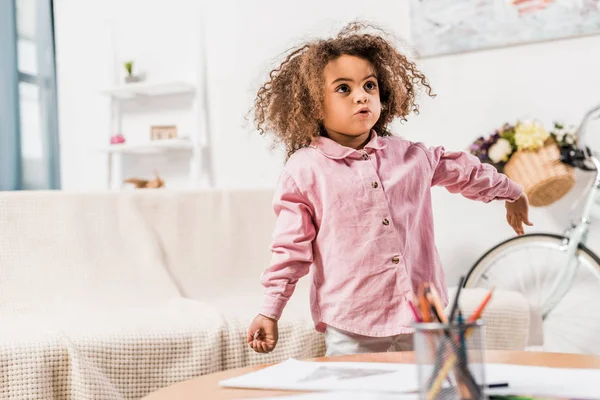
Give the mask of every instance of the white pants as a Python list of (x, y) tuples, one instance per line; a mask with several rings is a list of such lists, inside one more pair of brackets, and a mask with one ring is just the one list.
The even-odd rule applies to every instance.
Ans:
[(413, 334), (404, 334), (388, 337), (372, 337), (359, 335), (327, 326), (325, 333), (326, 356), (332, 356), (365, 353), (375, 353), (391, 351), (411, 351), (413, 348)]

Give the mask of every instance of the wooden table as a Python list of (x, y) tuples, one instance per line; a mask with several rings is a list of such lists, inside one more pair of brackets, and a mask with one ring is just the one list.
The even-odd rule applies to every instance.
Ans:
[[(208, 399), (215, 400), (236, 399), (279, 396), (296, 394), (300, 392), (282, 391), (235, 389), (220, 388), (217, 383), (224, 379), (235, 377), (264, 368), (271, 364), (263, 364), (254, 366), (224, 371), (217, 373), (202, 376), (161, 389), (147, 396), (143, 400), (165, 400), (170, 399), (187, 400)], [(486, 351), (486, 361), (492, 363), (504, 363), (539, 366), (570, 368), (600, 368), (600, 356), (595, 356), (568, 354), (531, 352)], [(414, 363), (414, 354), (410, 352), (391, 352), (384, 353), (318, 358), (312, 361), (328, 362), (332, 361), (406, 363)]]

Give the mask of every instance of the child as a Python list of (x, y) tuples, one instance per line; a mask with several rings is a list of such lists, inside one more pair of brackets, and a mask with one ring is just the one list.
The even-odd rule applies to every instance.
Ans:
[(403, 55), (381, 36), (363, 32), (365, 25), (352, 22), (334, 38), (310, 42), (290, 53), (258, 92), (255, 104), (255, 119), (260, 133), (269, 132), (286, 147), (288, 159), (278, 182), (273, 204), (277, 218), (272, 249), (272, 262), (262, 275), (265, 294), (262, 309), (249, 327), (247, 339), (250, 347), (261, 353), (273, 351), (278, 341), (277, 322), (299, 279), (308, 273), (312, 264), (311, 310), (317, 331), (325, 333), (327, 355), (411, 349), (412, 315), (408, 304), (421, 282), (432, 282), (446, 306), (447, 294), (444, 274), (435, 245), (430, 188), (435, 185), (478, 201), (506, 200), (506, 219), (518, 235), (524, 234), (523, 223), (528, 224), (528, 200), (519, 185), (467, 153), (445, 151), (443, 147), (428, 147), (392, 136), (387, 125), (396, 117), (404, 119), (412, 111), (419, 111), (414, 97), (419, 86), (431, 89), (424, 75)]

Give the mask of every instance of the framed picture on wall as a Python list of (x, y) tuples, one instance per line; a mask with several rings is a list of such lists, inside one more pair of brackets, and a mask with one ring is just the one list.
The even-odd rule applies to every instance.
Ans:
[(594, 34), (600, 33), (600, 0), (410, 0), (411, 8), (411, 33), (413, 42), (422, 57), (427, 57), (501, 47)]

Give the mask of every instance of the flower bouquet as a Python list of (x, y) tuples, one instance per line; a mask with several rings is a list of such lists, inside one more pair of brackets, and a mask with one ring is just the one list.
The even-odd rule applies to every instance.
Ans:
[(513, 124), (504, 124), (492, 134), (486, 137), (480, 137), (473, 142), (469, 148), (469, 152), (479, 158), (482, 162), (490, 164), (523, 186), (532, 206), (545, 206), (551, 204), (564, 196), (575, 184), (574, 172), (572, 168), (560, 162), (560, 148), (576, 147), (575, 129), (556, 122), (551, 131), (547, 131), (538, 120), (523, 120)]

